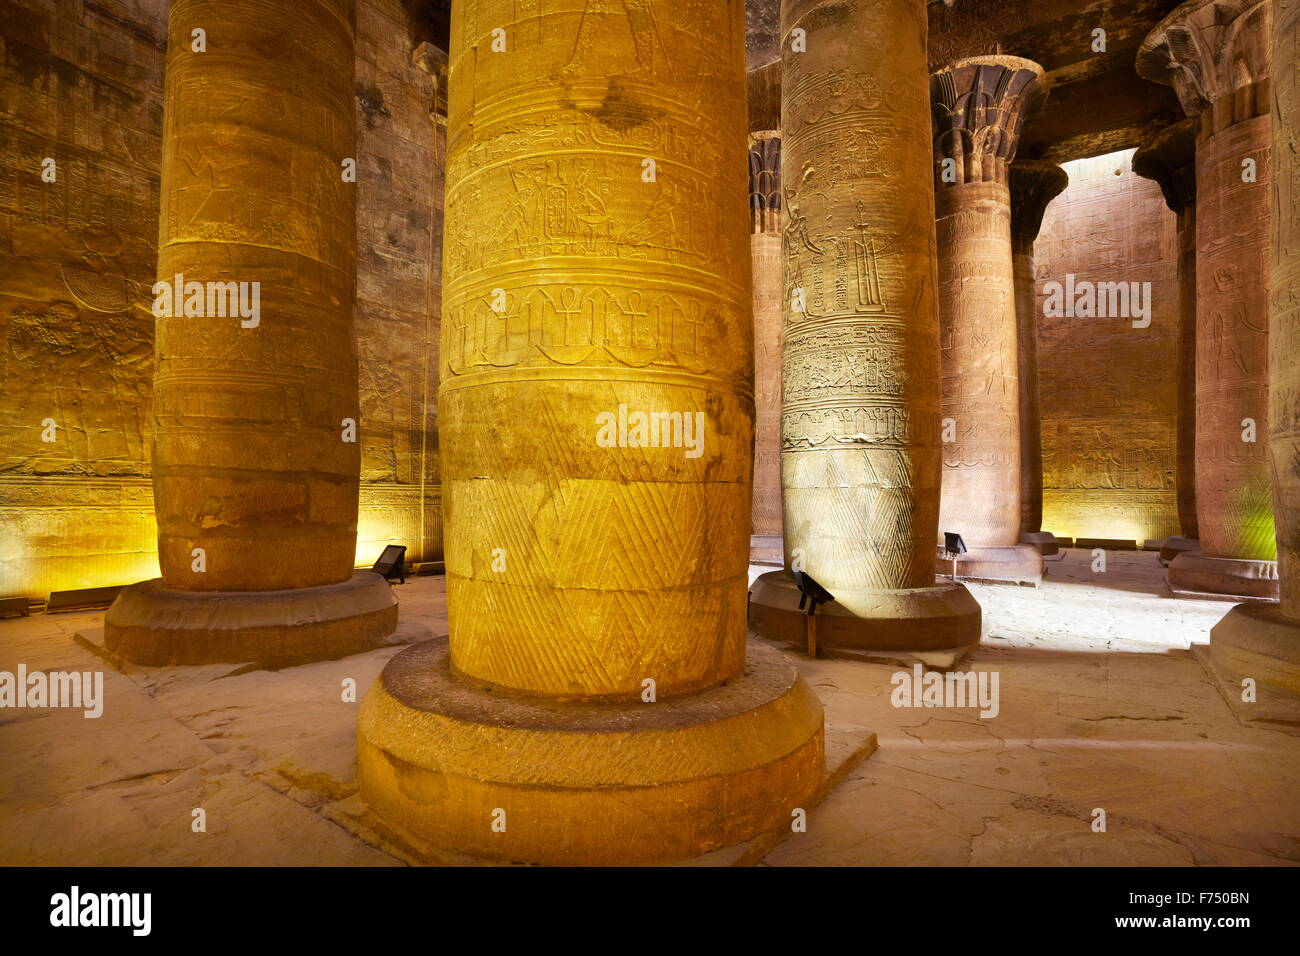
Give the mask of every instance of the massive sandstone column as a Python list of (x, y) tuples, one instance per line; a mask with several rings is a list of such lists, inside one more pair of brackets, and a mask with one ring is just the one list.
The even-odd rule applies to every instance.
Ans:
[(563, 0), (540, 12), (508, 0), (455, 5), (449, 54), (449, 112), (440, 405), (450, 639), (421, 644), (394, 657), (364, 701), (358, 727), (360, 793), (380, 814), (433, 844), (485, 857), (543, 863), (633, 863), (684, 857), (784, 826), (818, 786), (823, 772), (822, 711), (817, 699), (780, 652), (745, 641), (753, 433), (751, 281), (746, 205), (743, 9), (739, 2), (681, 7), (670, 0), (611, 6)]
[(1025, 160), (1011, 163), (1009, 177), (1011, 200), (1011, 228), (1017, 333), (1020, 425), (1021, 527), (1020, 543), (1032, 545), (1043, 555), (1054, 555), (1060, 552), (1055, 536), (1041, 529), (1043, 497), (1043, 465), (1037, 323), (1038, 310), (1034, 260), (1034, 244), (1040, 230), (1047, 205), (1069, 186), (1069, 175), (1056, 163)]
[(1133, 154), (1132, 168), (1137, 175), (1154, 180), (1159, 184), (1167, 204), (1177, 217), (1179, 309), (1177, 360), (1178, 364), (1175, 485), (1181, 535), (1167, 538), (1161, 549), (1161, 559), (1167, 563), (1184, 551), (1198, 551), (1195, 484), (1196, 388), (1196, 257), (1196, 197), (1195, 122), (1187, 118), (1163, 130)]
[(782, 555), (781, 473), (780, 468), (782, 280), (781, 267), (781, 140), (779, 131), (764, 131), (749, 134), (750, 240), (753, 274), (753, 300), (755, 396), (755, 428), (751, 560), (767, 563), (780, 562)]
[[(165, 91), (154, 402), (153, 480), (162, 578), (125, 589), (105, 618), (108, 649), (144, 664), (257, 661), (274, 665), (342, 655), (372, 645), (395, 627), (397, 606), (386, 582), (370, 572), (353, 573), (359, 480), (357, 364), (353, 333), (355, 277), (355, 183), (344, 181), (343, 163), (355, 158), (353, 0), (310, 0), (301, 4), (224, 0), (175, 0), (170, 9)], [(223, 293), (242, 284), (243, 313)], [(205, 30), (206, 52), (192, 50), (194, 30)]]
[(1169, 586), (1177, 593), (1212, 593), (1275, 599), (1278, 592), (1267, 429), (1268, 276), (1270, 151), (1269, 76), (1272, 4), (1266, 0), (1188, 0), (1157, 25), (1138, 50), (1137, 69), (1147, 79), (1172, 85), (1188, 115), (1196, 121), (1197, 351), (1196, 382), (1196, 499), (1200, 551), (1180, 553), (1169, 566)]
[(932, 75), (936, 201), (945, 442), (939, 531), (960, 533), (969, 550), (958, 563), (959, 576), (1037, 584), (1043, 573), (1042, 557), (1033, 546), (1019, 544), (1021, 525), (1020, 366), (1012, 250), (1009, 172), (1024, 122), (1039, 109), (1046, 94), (1042, 68), (1031, 61), (1009, 56), (982, 56), (961, 61)]
[[(786, 567), (809, 574), (837, 599), (818, 613), (817, 643), (834, 651), (915, 655), (937, 664), (950, 663), (980, 640), (981, 611), (972, 596), (960, 585), (935, 586), (934, 555), (940, 473), (938, 359), (932, 193), (928, 179), (929, 136), (925, 4), (920, 0), (787, 0), (782, 9), (783, 35), (802, 29), (807, 52), (795, 52), (787, 41), (783, 64), (784, 300), (782, 458)], [(783, 570), (756, 580), (750, 607), (753, 625), (767, 635), (803, 644), (805, 629), (793, 577)]]
[[(1295, 723), (1300, 714), (1300, 445), (1300, 0), (1280, 0), (1275, 7), (1273, 50), (1271, 230), (1269, 329), (1269, 419), (1280, 594), (1280, 604), (1238, 604), (1212, 631), (1208, 656), (1214, 669), (1229, 682), (1226, 689), (1234, 703), (1245, 677), (1256, 680), (1259, 700), (1270, 717)], [(1253, 712), (1249, 704), (1238, 708), (1243, 715)]]

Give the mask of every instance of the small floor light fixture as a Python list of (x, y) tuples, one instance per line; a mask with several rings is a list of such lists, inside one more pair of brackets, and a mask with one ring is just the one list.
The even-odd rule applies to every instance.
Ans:
[(404, 584), (405, 580), (404, 574), (406, 546), (388, 545), (384, 549), (372, 569), (391, 583), (394, 577), (398, 578), (398, 582)]
[(966, 554), (968, 550), (960, 534), (945, 532), (945, 556), (951, 559), (953, 563), (952, 581), (957, 582), (957, 564), (960, 554)]
[(817, 652), (815, 622), (815, 613), (819, 605), (833, 601), (834, 596), (808, 574), (802, 571), (794, 571), (793, 576), (801, 595), (798, 609), (803, 610), (807, 605), (807, 647), (808, 655), (815, 658)]

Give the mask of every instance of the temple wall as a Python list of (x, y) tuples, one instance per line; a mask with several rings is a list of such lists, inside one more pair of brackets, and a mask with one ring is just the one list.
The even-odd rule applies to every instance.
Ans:
[(357, 11), (356, 86), (358, 103), (357, 314), (362, 461), (356, 563), (369, 566), (387, 543), (406, 544), (410, 559), (442, 559), (436, 398), (441, 279), (443, 129), (430, 118), (435, 92), (432, 76), (412, 62), (408, 31), (399, 0), (360, 0)]
[[(158, 575), (149, 457), (154, 325), (149, 290), (155, 279), (166, 0), (105, 0), (96, 4), (45, 0), (0, 0), (4, 67), (0, 98), (0, 593), (43, 597), (51, 590), (125, 583)], [(42, 182), (42, 159), (54, 158), (56, 182)], [(45, 419), (54, 419), (53, 442), (42, 439)]]
[[(0, 308), (0, 594), (43, 598), (52, 590), (122, 584), (157, 576), (156, 537), (149, 466), (154, 327), (149, 290), (155, 278), (167, 0), (0, 0)], [(406, 544), (413, 559), (441, 558), (435, 397), (440, 273), (436, 239), (441, 233), (441, 156), (432, 119), (433, 79), (410, 60), (410, 40), (399, 0), (360, 0), (357, 25), (358, 207), (357, 337), (360, 362), (362, 479), (357, 558), (368, 565), (389, 540)], [(42, 182), (42, 159), (55, 159), (56, 182)]]
[[(1044, 467), (1044, 526), (1060, 536), (1131, 539), (1140, 542), (1179, 533), (1175, 491), (1176, 366), (1179, 305), (1176, 218), (1164, 203), (1158, 184), (1131, 173), (1131, 150), (1062, 164), (1070, 178), (1070, 187), (1048, 206), (1035, 248)], [(1045, 315), (1049, 282), (1065, 283), (1069, 273), (1077, 283), (1150, 283), (1150, 326), (1136, 329), (1127, 317), (1052, 317)]]

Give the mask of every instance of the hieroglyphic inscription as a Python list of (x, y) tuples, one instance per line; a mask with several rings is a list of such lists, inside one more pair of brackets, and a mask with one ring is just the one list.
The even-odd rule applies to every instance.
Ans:
[[(928, 156), (928, 97), (922, 44), (924, 5), (920, 0), (832, 3), (811, 0), (784, 5), (783, 30), (805, 29), (808, 52), (784, 51), (782, 97), (784, 224), (783, 228), (784, 292), (782, 455), (786, 554), (798, 553), (805, 568), (834, 592), (927, 586), (933, 582), (932, 543), (936, 532), (939, 455), (937, 342), (929, 172), (918, 158)], [(897, 49), (886, 60), (857, 45), (846, 59), (837, 35), (895, 37)]]

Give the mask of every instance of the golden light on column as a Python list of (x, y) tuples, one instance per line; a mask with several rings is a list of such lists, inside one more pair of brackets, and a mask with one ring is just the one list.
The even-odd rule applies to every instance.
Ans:
[(162, 170), (154, 396), (153, 484), (162, 579), (127, 588), (106, 615), (106, 641), (113, 652), (149, 664), (255, 660), (280, 663), (339, 655), (372, 645), (395, 626), (396, 606), (386, 584), (374, 574), (353, 575), (359, 478), (357, 373), (352, 317), (355, 283), (355, 187), (343, 173), (355, 153), (352, 0), (312, 0), (291, 7), (267, 2), (176, 0), (170, 8)]
[[(919, 0), (860, 0), (846, 3), (793, 0), (782, 5), (782, 32), (801, 31), (802, 53), (787, 45), (783, 59), (784, 327), (782, 346), (782, 482), (786, 568), (808, 573), (836, 598), (819, 613), (815, 644), (839, 652), (921, 654), (936, 662), (952, 662), (980, 639), (980, 607), (963, 586), (935, 585), (934, 560), (940, 473), (938, 350), (930, 147), (925, 4)], [(754, 584), (750, 620), (767, 635), (804, 645), (806, 627), (793, 577), (786, 571), (763, 575)]]
[(1042, 556), (1032, 547), (1021, 544), (1021, 414), (1018, 345), (1008, 167), (1014, 158), (1024, 121), (1039, 109), (1045, 95), (1042, 67), (1031, 61), (1006, 55), (965, 59), (932, 76), (940, 315), (943, 367), (944, 465), (940, 531), (961, 533), (969, 549), (958, 565), (960, 575), (1033, 584), (1042, 578)]
[(748, 237), (742, 4), (739, 0), (686, 7), (664, 0), (613, 6), (574, 0), (527, 10), (509, 0), (455, 6), (451, 38), (440, 409), (450, 637), (398, 654), (365, 700), (359, 725), (361, 795), (383, 815), (437, 845), (489, 857), (549, 863), (624, 863), (679, 857), (733, 843), (788, 821), (822, 776), (822, 708), (785, 658), (768, 648), (745, 644), (753, 427), (751, 292)]
[(1256, 682), (1259, 707), (1240, 706), (1243, 716), (1265, 716), (1295, 724), (1300, 714), (1300, 1), (1284, 0), (1276, 5), (1272, 51), (1273, 79), (1271, 126), (1273, 169), (1270, 184), (1271, 237), (1269, 279), (1269, 419), (1280, 594), (1280, 604), (1239, 604), (1212, 629), (1208, 660), (1223, 682), (1232, 704), (1246, 677)]
[(1269, 103), (1272, 3), (1267, 0), (1188, 0), (1163, 19), (1143, 42), (1135, 62), (1141, 76), (1173, 86), (1186, 113), (1195, 120), (1197, 284), (1196, 385), (1196, 501), (1200, 550), (1179, 554), (1170, 565), (1169, 583), (1174, 592), (1215, 593), (1274, 599), (1278, 592), (1267, 426), (1269, 186), (1271, 176)]

